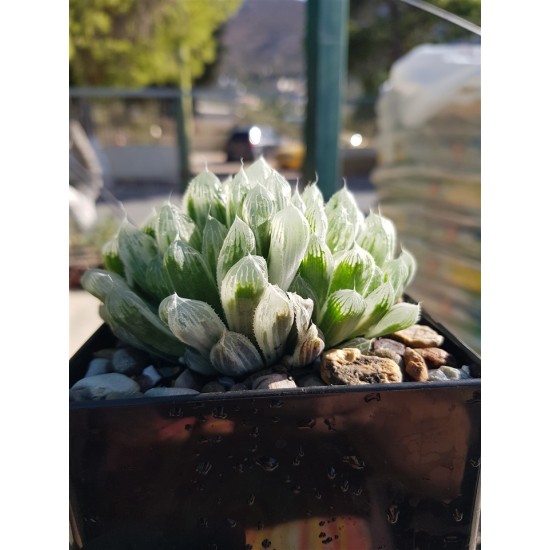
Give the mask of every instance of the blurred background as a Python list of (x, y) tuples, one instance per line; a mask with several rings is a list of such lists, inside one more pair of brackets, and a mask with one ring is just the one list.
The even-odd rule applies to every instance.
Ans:
[(70, 354), (77, 350), (101, 322), (94, 299), (79, 288), (79, 278), (85, 268), (101, 265), (100, 246), (115, 232), (124, 216), (140, 224), (155, 205), (181, 196), (190, 177), (206, 167), (222, 178), (262, 155), (290, 181), (302, 186), (318, 177), (326, 197), (346, 183), (365, 213), (376, 208), (395, 223), (401, 244), (415, 255), (420, 269), (408, 293), (469, 346), (480, 352), (480, 239), (480, 147), (480, 35), (481, 9), (479, 0), (342, 0), (70, 0), (70, 108), (70, 228), (69, 267), (71, 316)]

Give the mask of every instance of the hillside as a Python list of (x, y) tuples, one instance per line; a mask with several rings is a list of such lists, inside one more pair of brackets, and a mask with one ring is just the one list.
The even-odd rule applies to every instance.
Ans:
[(245, 0), (241, 9), (226, 25), (221, 37), (222, 59), (218, 71), (220, 79), (237, 80), (241, 83), (249, 86), (275, 79), (282, 78), (305, 79), (305, 53), (303, 48), (305, 32), (305, 3), (295, 0)]

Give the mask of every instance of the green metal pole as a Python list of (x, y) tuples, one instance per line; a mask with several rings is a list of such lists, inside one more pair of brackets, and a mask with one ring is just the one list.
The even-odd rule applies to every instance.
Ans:
[(307, 0), (306, 56), (308, 77), (307, 85), (308, 97), (305, 132), (306, 152), (303, 173), (307, 181), (313, 181), (318, 174), (318, 185), (326, 200), (341, 186), (341, 161), (339, 151), (339, 137), (341, 125), (341, 111), (342, 93), (346, 78), (348, 39), (347, 27), (349, 16), (349, 0)]

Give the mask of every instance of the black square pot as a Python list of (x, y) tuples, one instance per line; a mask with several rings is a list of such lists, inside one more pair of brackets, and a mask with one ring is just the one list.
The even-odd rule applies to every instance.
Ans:
[[(70, 403), (70, 468), (72, 544), (74, 548), (127, 550), (132, 549), (269, 549), (280, 550), (347, 549), (427, 550), (475, 548), (480, 513), (481, 393), (481, 358), (425, 313), (420, 323), (429, 325), (445, 337), (444, 347), (462, 364), (468, 364), (477, 378), (444, 382), (385, 384), (246, 391), (167, 398), (145, 398), (92, 402)], [(70, 360), (70, 384), (82, 377), (94, 351), (114, 345), (115, 338), (104, 324)]]

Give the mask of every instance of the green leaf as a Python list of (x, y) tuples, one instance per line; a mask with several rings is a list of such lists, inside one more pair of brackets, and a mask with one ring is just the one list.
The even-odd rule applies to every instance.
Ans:
[(336, 347), (340, 349), (349, 348), (355, 348), (359, 350), (362, 354), (366, 355), (370, 350), (371, 345), (373, 340), (362, 337), (356, 337), (349, 340), (344, 341), (337, 346)]
[(330, 290), (331, 293), (344, 288), (355, 290), (360, 294), (364, 293), (374, 273), (375, 263), (373, 258), (370, 254), (355, 243), (353, 247), (349, 250), (336, 253), (334, 257), (335, 265)]
[(223, 244), (228, 233), (227, 227), (211, 216), (209, 215), (203, 232), (201, 252), (202, 250), (202, 255), (214, 279), (215, 280), (218, 260)]
[(306, 209), (310, 208), (317, 209), (324, 209), (324, 199), (322, 193), (318, 187), (316, 182), (308, 184), (305, 188), (302, 194), (302, 198), (306, 206)]
[(210, 376), (218, 374), (218, 372), (213, 366), (210, 361), (210, 359), (205, 357), (198, 352), (191, 348), (187, 348), (181, 360), (181, 362), (187, 366), (191, 370), (205, 376)]
[(322, 303), (316, 293), (310, 285), (303, 279), (299, 273), (295, 277), (289, 288), (289, 292), (295, 293), (305, 299), (309, 299), (313, 301), (314, 307), (312, 317), (315, 323), (317, 316), (317, 312), (322, 308)]
[(294, 321), (294, 314), (291, 302), (287, 294), (276, 285), (268, 284), (255, 311), (253, 325), (255, 338), (264, 356), (267, 366), (272, 365), (284, 355), (288, 336), (292, 328)]
[(328, 228), (326, 238), (327, 244), (332, 253), (350, 249), (353, 245), (355, 241), (355, 233), (356, 229), (354, 224), (348, 219), (346, 210), (342, 205), (333, 209), (328, 217)]
[(228, 331), (224, 331), (220, 339), (213, 347), (210, 354), (210, 360), (215, 369), (220, 373), (233, 377), (240, 377), (262, 369), (264, 365), (263, 359), (253, 343), (244, 335), (236, 332)]
[(358, 238), (358, 243), (372, 255), (378, 266), (382, 267), (386, 261), (393, 258), (394, 252), (396, 235), (395, 228), (391, 221), (371, 211), (365, 220), (363, 227)]
[(178, 240), (172, 243), (165, 253), (163, 263), (169, 279), (175, 291), (180, 297), (192, 299), (206, 302), (221, 314), (222, 310), (217, 287), (215, 282), (201, 254), (188, 244)]
[(80, 283), (84, 290), (100, 300), (100, 301), (105, 302), (106, 296), (117, 287), (125, 289), (129, 289), (129, 288), (125, 280), (116, 273), (102, 269), (96, 268), (90, 268), (85, 271), (80, 280)]
[(249, 192), (244, 201), (242, 209), (243, 219), (247, 223), (254, 233), (257, 251), (265, 257), (268, 255), (270, 243), (271, 225), (271, 221), (276, 209), (275, 199), (271, 192), (266, 189), (263, 185), (259, 184)]
[(420, 317), (421, 308), (419, 304), (413, 304), (402, 302), (392, 306), (386, 315), (376, 324), (369, 329), (365, 335), (367, 338), (373, 338), (390, 334), (407, 328), (417, 323)]
[(216, 273), (216, 277), (218, 288), (220, 288), (224, 278), (231, 267), (244, 257), (250, 254), (255, 254), (256, 245), (254, 234), (248, 225), (237, 216), (229, 230), (221, 249), (217, 264)]
[(181, 341), (197, 350), (204, 357), (209, 358), (211, 349), (219, 339), (226, 328), (224, 324), (211, 306), (204, 302), (191, 299), (181, 298), (176, 293), (163, 300), (159, 306), (159, 316), (168, 326), (173, 334)]
[(201, 247), (201, 237), (199, 229), (190, 217), (185, 214), (177, 205), (167, 202), (160, 207), (155, 226), (155, 231), (158, 248), (163, 254), (170, 245), (176, 240), (180, 240), (188, 244), (199, 251)]
[(363, 225), (364, 216), (355, 199), (354, 195), (348, 190), (346, 184), (345, 186), (332, 195), (326, 205), (325, 208), (329, 222), (329, 226), (332, 222), (335, 216), (341, 216), (343, 211), (348, 222), (353, 226), (354, 230), (353, 238), (355, 239), (358, 235)]
[(316, 359), (322, 352), (324, 348), (324, 342), (320, 336), (316, 326), (311, 322), (314, 306), (313, 301), (291, 292), (288, 295), (291, 301), (294, 312), (294, 323), (288, 340), (295, 342), (293, 351), (289, 356), (285, 358), (285, 364), (291, 367), (300, 367), (308, 365)]
[(321, 316), (320, 327), (324, 334), (326, 346), (330, 348), (337, 344), (354, 336), (354, 332), (365, 308), (365, 300), (360, 294), (353, 290), (345, 289), (338, 290), (329, 295)]
[(387, 282), (387, 276), (383, 272), (381, 268), (375, 265), (373, 270), (373, 274), (371, 279), (368, 285), (363, 293), (363, 296), (367, 296), (375, 290), (381, 285), (385, 282)]
[(410, 285), (414, 278), (416, 274), (417, 270), (417, 264), (416, 260), (412, 254), (406, 249), (402, 248), (400, 257), (404, 263), (407, 267), (408, 272), (406, 280), (405, 280), (403, 288), (405, 288)]
[(315, 293), (318, 299), (318, 303), (321, 307), (325, 301), (329, 288), (333, 274), (334, 266), (334, 261), (332, 253), (324, 241), (314, 233), (309, 238), (309, 243), (299, 268), (299, 274)]
[(238, 173), (228, 182), (227, 195), (228, 199), (227, 204), (227, 225), (230, 226), (234, 222), (236, 215), (243, 219), (243, 203), (248, 194), (256, 185), (256, 183), (250, 181), (243, 167), (241, 167)]
[(250, 181), (254, 185), (261, 184), (265, 185), (266, 180), (273, 170), (265, 160), (263, 156), (259, 156), (261, 157), (258, 159), (245, 169), (245, 173)]
[(247, 255), (230, 268), (223, 280), (220, 291), (222, 304), (229, 329), (243, 334), (250, 338), (254, 337), (253, 325), (254, 313), (268, 283), (268, 276), (266, 260), (259, 256)]
[(368, 294), (364, 301), (365, 307), (354, 333), (349, 336), (362, 336), (368, 333), (369, 329), (379, 321), (391, 308), (395, 301), (395, 293), (392, 284), (387, 282), (381, 285), (372, 292)]
[(273, 196), (275, 200), (275, 210), (279, 211), (288, 206), (291, 202), (291, 193), (292, 195), (291, 187), (287, 180), (280, 174), (277, 171), (273, 170), (266, 179), (264, 185)]
[(328, 230), (328, 219), (323, 206), (313, 205), (308, 205), (305, 212), (305, 216), (310, 226), (312, 233), (316, 234), (321, 240), (326, 241)]
[(108, 294), (105, 301), (105, 307), (113, 326), (118, 326), (127, 333), (131, 334), (133, 339), (132, 344), (137, 345), (138, 349), (154, 350), (156, 354), (178, 358), (185, 352), (185, 347), (161, 321), (156, 313), (136, 294), (130, 290), (118, 289)]
[(119, 254), (124, 266), (124, 270), (128, 283), (132, 287), (150, 294), (146, 277), (147, 268), (159, 253), (154, 239), (126, 221), (120, 227), (118, 235)]
[(292, 194), (291, 200), (292, 204), (298, 208), (304, 215), (306, 211), (306, 206), (301, 196), (298, 187), (298, 186), (297, 182), (293, 193)]
[(158, 216), (157, 210), (153, 207), (151, 212), (143, 223), (140, 228), (141, 231), (150, 236), (154, 239), (156, 239), (156, 223)]
[(212, 173), (208, 171), (203, 171), (191, 180), (182, 200), (186, 208), (189, 215), (199, 228), (200, 232), (204, 228), (209, 214), (224, 224), (226, 220), (226, 204), (220, 180)]
[(151, 262), (147, 268), (146, 277), (148, 288), (156, 300), (157, 306), (160, 301), (174, 292), (174, 288), (172, 283), (164, 266), (163, 258), (158, 254)]
[(402, 295), (405, 284), (409, 274), (408, 266), (405, 259), (401, 256), (399, 258), (392, 260), (387, 260), (381, 269), (387, 277), (387, 279), (392, 285), (394, 289), (396, 300)]
[(307, 221), (301, 212), (292, 203), (274, 215), (271, 228), (271, 239), (268, 260), (269, 279), (272, 283), (277, 285), (283, 290), (287, 290), (295, 276), (301, 263), (309, 243), (310, 230)]
[(116, 273), (122, 277), (125, 277), (124, 265), (120, 256), (118, 241), (118, 237), (114, 237), (103, 245), (102, 250), (102, 262), (106, 269), (112, 272)]

